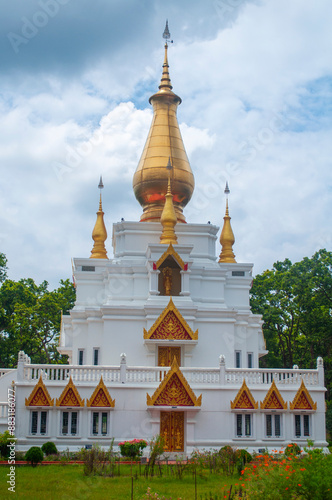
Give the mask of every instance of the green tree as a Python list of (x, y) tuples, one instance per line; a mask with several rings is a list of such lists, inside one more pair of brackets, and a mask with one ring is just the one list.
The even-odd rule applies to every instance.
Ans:
[(7, 277), (7, 259), (5, 255), (6, 254), (0, 253), (0, 283), (2, 283)]
[(304, 368), (314, 368), (316, 364), (316, 358), (321, 355), (324, 359), (326, 383), (329, 397), (332, 393), (332, 277), (332, 253), (322, 249), (314, 254), (312, 258), (305, 257), (302, 261), (294, 264), (288, 259), (274, 264), (272, 270), (268, 270), (255, 277), (251, 293), (251, 305), (254, 313), (262, 314), (264, 322), (263, 329), (269, 354), (261, 359), (262, 367), (280, 367), (291, 368), (295, 363)]
[(33, 363), (57, 363), (65, 362), (66, 358), (58, 353), (57, 348), (59, 337), (61, 318), (61, 311), (65, 314), (73, 307), (75, 299), (75, 289), (69, 280), (61, 280), (58, 288), (52, 291), (48, 291), (48, 284), (45, 280), (38, 286), (31, 278), (15, 281), (6, 279), (2, 284), (0, 290), (0, 367), (16, 367), (18, 351), (23, 350), (30, 356)]

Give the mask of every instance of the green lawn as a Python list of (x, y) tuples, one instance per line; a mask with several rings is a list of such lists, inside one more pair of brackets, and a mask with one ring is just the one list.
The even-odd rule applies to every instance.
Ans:
[[(9, 471), (7, 466), (0, 466), (0, 496), (2, 500), (13, 498), (40, 500), (100, 499), (131, 500), (131, 487), (130, 466), (122, 466), (120, 477), (84, 477), (82, 465), (52, 465), (50, 466), (39, 466), (35, 468), (28, 466), (16, 467), (16, 493), (8, 492), (7, 475)], [(167, 498), (187, 500), (194, 500), (194, 480), (191, 474), (185, 475), (182, 480), (169, 476), (165, 473), (162, 477), (156, 477), (147, 479), (143, 476), (134, 479), (134, 500), (139, 500), (143, 499), (149, 485), (152, 492), (157, 492)], [(197, 476), (197, 500), (205, 500), (210, 492), (215, 497), (223, 499), (231, 484), (239, 483), (238, 478), (227, 478), (211, 474), (207, 471), (204, 478)]]

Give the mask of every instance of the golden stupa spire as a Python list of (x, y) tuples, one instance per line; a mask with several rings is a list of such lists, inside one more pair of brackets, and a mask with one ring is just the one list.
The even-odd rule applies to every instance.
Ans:
[(101, 191), (104, 186), (102, 181), (102, 177), (101, 175), (100, 180), (98, 187), (100, 191), (99, 209), (97, 213), (97, 218), (92, 234), (92, 238), (94, 241), (94, 245), (91, 254), (90, 258), (107, 259), (107, 252), (105, 246), (105, 242), (107, 238), (107, 233), (106, 228), (104, 222), (104, 213), (102, 209), (102, 198)]
[(171, 176), (174, 208), (178, 222), (186, 222), (183, 213), (183, 209), (190, 199), (194, 189), (194, 179), (181, 136), (176, 114), (177, 108), (182, 99), (173, 92), (169, 74), (168, 55), (168, 42), (170, 38), (170, 34), (167, 21), (163, 37), (165, 41), (165, 52), (162, 75), (159, 89), (149, 100), (153, 107), (153, 118), (148, 137), (133, 179), (133, 185), (135, 196), (144, 209), (140, 221), (159, 221), (163, 210), (168, 182), (168, 176), (165, 167), (169, 157), (173, 166)]
[(220, 241), (222, 248), (219, 258), (219, 262), (228, 263), (236, 263), (235, 256), (232, 248), (235, 242), (235, 239), (230, 222), (231, 218), (229, 215), (228, 200), (228, 195), (230, 192), (227, 181), (226, 186), (224, 191), (226, 195), (226, 211), (224, 219), (224, 223), (222, 231), (220, 237)]
[(168, 183), (167, 192), (165, 196), (165, 202), (163, 210), (160, 219), (163, 229), (160, 239), (160, 243), (165, 244), (177, 244), (177, 237), (174, 228), (177, 222), (177, 219), (173, 203), (173, 196), (171, 190), (171, 182), (170, 177), (172, 169), (170, 158), (169, 158), (167, 166), (168, 174)]

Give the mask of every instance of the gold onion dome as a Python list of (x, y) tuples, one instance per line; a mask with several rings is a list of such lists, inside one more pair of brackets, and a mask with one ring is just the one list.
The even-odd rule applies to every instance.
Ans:
[(230, 223), (231, 217), (229, 216), (228, 199), (228, 195), (230, 192), (227, 181), (224, 193), (225, 191), (226, 197), (226, 209), (223, 228), (221, 232), (220, 238), (220, 242), (222, 247), (222, 250), (219, 257), (219, 263), (236, 263), (235, 256), (233, 252), (233, 246), (235, 242), (234, 234)]
[(186, 222), (182, 209), (188, 204), (194, 189), (194, 178), (184, 146), (176, 115), (177, 107), (181, 102), (181, 98), (173, 92), (168, 67), (168, 45), (167, 41), (170, 37), (167, 24), (163, 35), (166, 40), (165, 47), (165, 55), (161, 80), (158, 92), (151, 96), (149, 100), (153, 107), (153, 117), (146, 143), (133, 179), (133, 185), (135, 196), (143, 208), (143, 212), (140, 221), (159, 221), (163, 210), (168, 183), (168, 177), (166, 167), (169, 157), (173, 166), (171, 176), (173, 200), (174, 208), (178, 222)]
[(160, 220), (163, 228), (162, 234), (160, 238), (160, 243), (165, 244), (177, 244), (177, 237), (174, 228), (177, 222), (177, 219), (173, 203), (173, 196), (171, 190), (170, 173), (172, 169), (172, 166), (169, 158), (169, 162), (167, 168), (169, 172), (167, 192), (165, 196), (165, 203), (162, 212)]
[(102, 199), (101, 190), (104, 186), (103, 187), (102, 177), (100, 177), (100, 181), (98, 186), (100, 191), (99, 209), (97, 213), (97, 218), (92, 234), (92, 238), (94, 241), (94, 243), (90, 258), (108, 259), (106, 250), (105, 246), (105, 242), (107, 238), (107, 233), (104, 221), (104, 213), (102, 209)]

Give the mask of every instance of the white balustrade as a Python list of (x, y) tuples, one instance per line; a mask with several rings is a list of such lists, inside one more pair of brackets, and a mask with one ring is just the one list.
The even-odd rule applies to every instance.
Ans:
[(7, 369), (1, 368), (0, 371), (0, 378), (8, 373), (17, 370), (15, 369)]
[[(104, 383), (120, 383), (120, 381), (133, 384), (139, 384), (160, 382), (170, 370), (170, 367), (156, 367), (130, 366), (125, 365), (125, 378), (120, 380), (120, 366), (69, 365), (42, 365), (24, 364), (24, 380), (29, 381), (37, 381), (42, 373), (45, 380), (52, 381), (68, 381), (71, 375), (73, 382), (99, 382), (102, 375)], [(271, 385), (273, 380), (279, 385), (299, 385), (302, 379), (307, 386), (319, 385), (318, 370), (280, 369), (237, 369), (225, 369), (225, 385), (240, 385), (245, 378), (247, 385)], [(220, 368), (203, 368), (181, 367), (181, 371), (189, 384), (217, 385), (220, 384)]]

